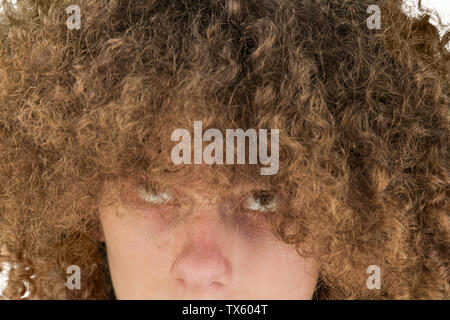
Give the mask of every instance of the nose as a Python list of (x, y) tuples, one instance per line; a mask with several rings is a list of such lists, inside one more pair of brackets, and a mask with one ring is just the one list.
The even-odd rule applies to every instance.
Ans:
[(200, 246), (192, 246), (185, 249), (176, 259), (173, 264), (171, 272), (178, 284), (183, 287), (190, 290), (204, 292), (211, 290), (219, 290), (225, 287), (230, 283), (231, 277), (231, 265), (227, 259), (220, 253), (219, 248), (212, 246), (208, 247)]

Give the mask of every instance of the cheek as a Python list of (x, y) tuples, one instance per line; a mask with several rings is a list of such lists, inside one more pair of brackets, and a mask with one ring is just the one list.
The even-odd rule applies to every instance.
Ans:
[(253, 288), (253, 294), (260, 299), (311, 299), (318, 279), (318, 267), (316, 263), (313, 259), (305, 259), (299, 256), (293, 248), (287, 246), (280, 242), (275, 241), (264, 244), (258, 251), (254, 251), (247, 259), (246, 268), (242, 273), (248, 276), (241, 278), (246, 287)]
[(173, 255), (169, 249), (176, 239), (169, 237), (163, 232), (159, 232), (164, 226), (164, 222), (160, 218), (148, 219), (119, 213), (119, 215), (112, 211), (104, 211), (101, 216), (101, 220), (104, 231), (106, 243), (108, 259), (112, 281), (118, 298), (128, 298), (137, 296), (137, 298), (150, 297), (160, 284), (168, 275)]
[(168, 254), (168, 249), (171, 243), (176, 239), (167, 232), (169, 222), (160, 215), (155, 212), (146, 212), (146, 217), (141, 213), (131, 215), (123, 212), (116, 213), (111, 211), (104, 212), (101, 219), (102, 224), (108, 249), (111, 253), (118, 254), (122, 256), (135, 256), (139, 260), (144, 260), (148, 258)]

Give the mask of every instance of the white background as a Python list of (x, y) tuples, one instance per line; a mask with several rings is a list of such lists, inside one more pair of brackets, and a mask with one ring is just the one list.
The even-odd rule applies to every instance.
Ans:
[[(450, 0), (422, 0), (422, 7), (434, 10), (437, 10), (441, 18), (441, 21), (444, 26), (443, 28), (447, 31), (450, 29), (449, 24), (450, 26)], [(414, 15), (417, 14), (418, 0), (406, 0), (405, 7), (405, 11), (410, 13)], [(6, 276), (7, 272), (7, 267), (0, 275), (0, 294), (7, 278)], [(13, 0), (12, 2), (14, 3), (17, 1)], [(437, 24), (437, 20), (433, 21)]]

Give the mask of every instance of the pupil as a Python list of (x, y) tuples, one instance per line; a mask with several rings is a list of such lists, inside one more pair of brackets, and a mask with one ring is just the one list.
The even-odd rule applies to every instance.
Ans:
[(257, 193), (255, 197), (259, 201), (261, 205), (265, 205), (269, 204), (272, 200), (273, 196), (267, 192), (265, 191), (261, 191)]

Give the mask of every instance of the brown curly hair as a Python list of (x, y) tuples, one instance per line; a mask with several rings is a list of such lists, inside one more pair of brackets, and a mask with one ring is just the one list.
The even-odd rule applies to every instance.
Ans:
[[(446, 299), (450, 298), (449, 139), (449, 82), (450, 54), (445, 48), (450, 33), (441, 38), (426, 14), (416, 19), (403, 14), (401, 0), (378, 1), (374, 0), (214, 0), (22, 0), (16, 10), (3, 1), (6, 17), (2, 20), (0, 64), (0, 259), (11, 267), (8, 284), (2, 297), (17, 300), (29, 289), (28, 299), (99, 299), (114, 298), (103, 245), (91, 235), (98, 226), (99, 194), (106, 182), (124, 179), (166, 179), (181, 172), (172, 173), (166, 158), (173, 128), (191, 128), (194, 120), (202, 120), (205, 128), (280, 128), (280, 171), (275, 176), (260, 176), (248, 165), (214, 167), (209, 177), (225, 187), (237, 175), (263, 181), (288, 199), (286, 206), (296, 210), (281, 210), (272, 216), (275, 235), (318, 259), (321, 268), (315, 299)], [(65, 286), (67, 266), (78, 265), (82, 270), (82, 290), (68, 290)], [(366, 268), (373, 264), (382, 268), (382, 289), (368, 290)], [(381, 8), (382, 28), (370, 30), (366, 23), (368, 6), (375, 4)], [(66, 8), (75, 4), (81, 8), (81, 29), (68, 29)], [(302, 245), (312, 239), (313, 248)]]

